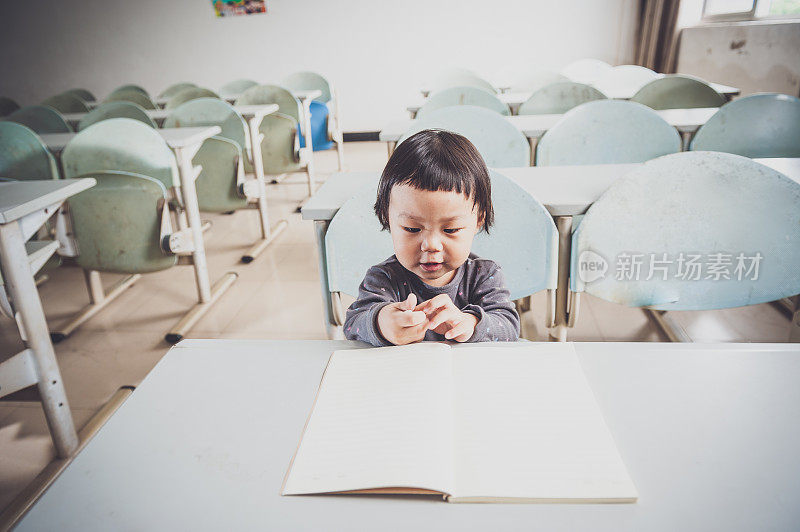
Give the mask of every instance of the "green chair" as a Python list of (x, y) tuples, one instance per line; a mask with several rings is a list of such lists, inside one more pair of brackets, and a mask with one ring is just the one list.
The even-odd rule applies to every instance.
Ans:
[(149, 97), (149, 93), (145, 89), (139, 85), (133, 84), (128, 84), (118, 87), (113, 90), (111, 94), (118, 92), (132, 90), (140, 93), (145, 95)]
[(636, 65), (621, 65), (613, 67), (591, 84), (605, 94), (610, 98), (623, 97), (628, 97), (653, 80), (662, 76), (649, 68)]
[(511, 113), (508, 105), (502, 102), (497, 96), (479, 88), (464, 86), (462, 87), (454, 87), (442, 90), (431, 95), (417, 113), (416, 119), (422, 119), (428, 114), (434, 111), (442, 108), (460, 105), (468, 105), (485, 108), (494, 111), (503, 116), (509, 116)]
[(726, 99), (703, 80), (689, 76), (677, 74), (671, 74), (651, 81), (643, 87), (630, 99), (657, 110), (669, 109), (692, 108), (719, 107), (726, 103)]
[(235, 98), (237, 97), (250, 88), (259, 85), (256, 81), (245, 79), (238, 79), (240, 80), (235, 80), (224, 85), (220, 88), (219, 93), (222, 98)]
[(551, 84), (541, 88), (533, 93), (527, 101), (521, 104), (518, 113), (520, 115), (553, 114), (563, 114), (577, 106), (590, 101), (606, 99), (605, 95), (595, 88), (591, 86), (570, 81), (564, 81)]
[(185, 82), (180, 82), (169, 86), (161, 92), (158, 96), (158, 98), (163, 99), (168, 99), (173, 96), (185, 89), (196, 87), (195, 83)]
[(8, 121), (0, 121), (0, 176), (20, 180), (39, 180), (58, 179), (59, 175), (57, 164), (53, 156), (36, 133), (24, 125)]
[(5, 120), (18, 123), (26, 126), (38, 134), (61, 133), (70, 133), (72, 130), (61, 114), (51, 107), (41, 105), (25, 106), (2, 119)]
[(562, 68), (560, 74), (572, 81), (584, 84), (592, 84), (599, 79), (610, 70), (612, 69), (612, 65), (600, 60), (587, 58), (574, 61)]
[(492, 94), (498, 93), (493, 85), (470, 70), (458, 68), (452, 68), (440, 73), (431, 80), (426, 86), (425, 96), (448, 88), (462, 86), (468, 86), (482, 89)]
[(95, 102), (96, 100), (95, 96), (91, 92), (86, 89), (82, 88), (76, 88), (70, 89), (63, 93), (69, 94), (73, 94), (81, 99), (85, 102)]
[(283, 87), (275, 85), (257, 85), (246, 90), (235, 100), (235, 105), (253, 105), (276, 104), (279, 106), (279, 112), (283, 114), (291, 117), (300, 125), (302, 118), (301, 104), (298, 99), (287, 89)]
[(726, 152), (753, 158), (780, 157), (800, 157), (800, 99), (782, 94), (756, 94), (737, 99), (722, 106), (696, 133), (690, 145), (690, 150), (700, 150)]
[(190, 87), (182, 90), (169, 98), (165, 106), (165, 109), (174, 109), (184, 103), (195, 99), (204, 98), (214, 98), (219, 99), (219, 95), (208, 89), (197, 87)]
[(681, 151), (681, 138), (677, 131), (651, 109), (638, 103), (622, 100), (599, 100), (583, 104), (567, 112), (562, 119), (546, 132), (537, 145), (536, 166), (607, 164), (644, 162), (659, 156)]
[(148, 95), (136, 89), (127, 89), (123, 90), (118, 90), (111, 93), (103, 102), (126, 101), (134, 103), (150, 111), (158, 108)]
[(66, 93), (62, 93), (46, 99), (40, 104), (51, 107), (61, 113), (86, 113), (89, 109), (85, 102), (79, 97), (73, 94)]
[(20, 108), (18, 104), (13, 100), (6, 97), (0, 96), (0, 117), (6, 116)]
[(94, 124), (101, 121), (113, 118), (128, 118), (137, 120), (153, 128), (157, 127), (154, 121), (148, 115), (142, 107), (134, 103), (125, 101), (115, 101), (101, 104), (97, 107), (85, 115), (78, 124), (77, 130), (81, 131)]

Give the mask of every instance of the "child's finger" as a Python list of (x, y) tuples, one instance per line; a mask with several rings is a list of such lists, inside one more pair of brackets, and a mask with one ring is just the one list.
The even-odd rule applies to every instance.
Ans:
[(408, 297), (407, 298), (403, 303), (402, 308), (405, 310), (414, 310), (416, 306), (417, 300), (416, 295), (413, 293), (409, 293)]
[[(458, 341), (464, 341), (471, 336), (470, 324), (468, 320), (461, 320), (455, 324), (452, 328), (445, 333), (445, 339), (455, 339)], [(470, 335), (462, 339), (468, 332)]]
[(440, 294), (431, 299), (421, 303), (414, 310), (420, 310), (424, 312), (429, 313), (437, 309), (445, 307), (452, 305), (452, 302), (450, 298), (447, 294)]
[(435, 329), (443, 323), (450, 322), (451, 326), (460, 321), (460, 317), (447, 308), (442, 308), (435, 311), (435, 313), (427, 315), (429, 322), (428, 329)]
[(398, 324), (402, 327), (411, 327), (421, 325), (427, 323), (427, 317), (424, 312), (416, 311), (411, 311), (407, 310), (402, 312), (398, 317)]

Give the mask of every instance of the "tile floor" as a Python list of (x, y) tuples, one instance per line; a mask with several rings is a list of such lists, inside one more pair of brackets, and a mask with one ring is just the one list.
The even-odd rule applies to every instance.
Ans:
[[(237, 260), (258, 235), (256, 211), (244, 211), (229, 215), (203, 215), (214, 223), (205, 240), (212, 282), (227, 271), (236, 271), (240, 277), (212, 310), (190, 331), (189, 338), (227, 338), (324, 339), (323, 314), (318, 282), (317, 255), (312, 222), (303, 220), (293, 211), (305, 194), (304, 174), (296, 174), (279, 185), (269, 185), (269, 207), (273, 222), (284, 217), (290, 223), (284, 234), (255, 261), (247, 266)], [(55, 347), (77, 429), (81, 428), (121, 385), (137, 385), (170, 347), (163, 339), (165, 333), (196, 300), (192, 267), (183, 266), (147, 275), (104, 310)], [(0, 510), (53, 459), (54, 452), (41, 407), (35, 402), (20, 402), (18, 393), (13, 400), (0, 401)], [(676, 317), (694, 340), (702, 342), (731, 341), (783, 342), (788, 339), (789, 320), (773, 307), (767, 304), (721, 311), (676, 313)], [(589, 297), (583, 297), (579, 321), (569, 335), (573, 341), (664, 341), (659, 331), (640, 310), (626, 308)], [(50, 280), (39, 287), (49, 325), (53, 327), (89, 302), (80, 269), (64, 265), (50, 273)], [(385, 144), (376, 142), (349, 143), (344, 147), (348, 170), (381, 170), (388, 156)], [(24, 348), (11, 321), (0, 316), (0, 360)], [(545, 340), (543, 294), (533, 297), (533, 310), (524, 317), (529, 336)], [(316, 154), (318, 179), (324, 179), (337, 169), (335, 150)], [(108, 286), (121, 276), (103, 275)]]

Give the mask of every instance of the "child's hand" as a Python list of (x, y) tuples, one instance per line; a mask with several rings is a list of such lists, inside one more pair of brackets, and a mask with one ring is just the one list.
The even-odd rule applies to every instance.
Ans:
[(429, 300), (418, 305), (415, 310), (424, 312), (427, 317), (428, 323), (427, 328), (444, 335), (446, 339), (461, 342), (469, 340), (473, 333), (479, 319), (472, 314), (461, 312), (454, 304), (448, 294), (441, 294)]
[(388, 341), (395, 345), (404, 345), (422, 340), (427, 330), (428, 320), (425, 313), (415, 309), (416, 297), (412, 292), (405, 301), (390, 304), (385, 306), (379, 311), (377, 323), (380, 334)]

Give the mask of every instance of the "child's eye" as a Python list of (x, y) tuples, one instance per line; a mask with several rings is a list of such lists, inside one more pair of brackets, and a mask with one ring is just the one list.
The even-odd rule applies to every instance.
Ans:
[(408, 232), (411, 233), (418, 233), (420, 230), (420, 228), (406, 227), (404, 225), (403, 229)]
[(449, 229), (444, 229), (444, 232), (448, 234), (454, 234), (461, 230), (463, 228), (447, 228)]

